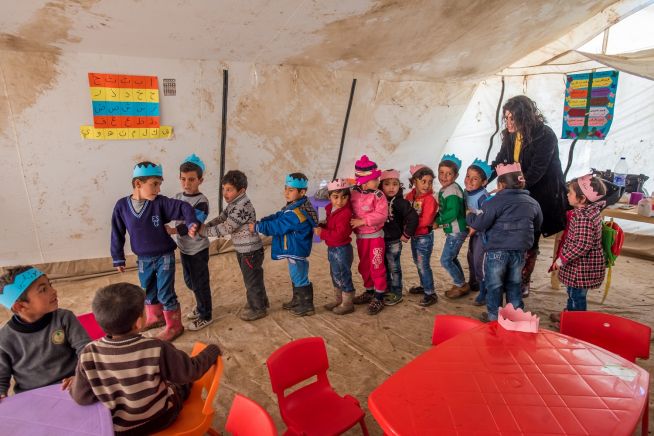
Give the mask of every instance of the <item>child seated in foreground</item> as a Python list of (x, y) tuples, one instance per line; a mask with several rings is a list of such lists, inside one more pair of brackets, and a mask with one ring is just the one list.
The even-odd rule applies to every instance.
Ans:
[(30, 265), (8, 269), (7, 273), (0, 277), (0, 304), (13, 311), (13, 316), (0, 330), (0, 398), (7, 396), (11, 377), (15, 380), (14, 392), (17, 393), (57, 383), (62, 381), (62, 390), (68, 388), (77, 363), (78, 355), (90, 340), (86, 332), (74, 314), (70, 311), (58, 308), (57, 291), (52, 287), (47, 275)]
[(177, 349), (170, 343), (161, 339), (144, 337), (139, 332), (146, 321), (145, 309), (145, 296), (141, 288), (132, 284), (123, 282), (107, 286), (97, 291), (92, 303), (92, 311), (99, 325), (105, 331), (106, 336), (87, 345), (81, 353), (70, 391), (72, 397), (78, 404), (85, 405), (100, 401), (111, 411), (115, 435), (143, 435), (159, 431), (171, 425), (180, 413), (184, 401), (190, 393), (191, 383), (200, 378), (216, 361), (221, 352), (217, 345), (210, 344), (196, 356), (192, 357)]

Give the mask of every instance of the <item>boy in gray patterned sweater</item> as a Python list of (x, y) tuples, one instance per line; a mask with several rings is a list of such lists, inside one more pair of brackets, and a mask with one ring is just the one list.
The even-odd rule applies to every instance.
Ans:
[(242, 273), (246, 290), (247, 305), (240, 315), (241, 320), (250, 321), (266, 317), (269, 304), (263, 279), (263, 263), (264, 253), (262, 241), (258, 233), (250, 233), (248, 224), (256, 222), (256, 212), (246, 193), (248, 183), (246, 175), (242, 172), (237, 170), (227, 171), (221, 181), (223, 197), (228, 204), (219, 217), (212, 220), (202, 227), (200, 234), (208, 236), (223, 237), (230, 235), (237, 255), (237, 259)]

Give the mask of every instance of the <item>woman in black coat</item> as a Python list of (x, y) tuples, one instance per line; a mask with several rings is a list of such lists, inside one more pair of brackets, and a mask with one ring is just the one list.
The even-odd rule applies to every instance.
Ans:
[(502, 142), (501, 148), (492, 164), (493, 168), (498, 164), (520, 162), (526, 182), (526, 188), (541, 207), (543, 215), (543, 222), (540, 232), (536, 232), (534, 246), (526, 253), (522, 284), (524, 296), (528, 295), (531, 277), (538, 253), (538, 243), (541, 234), (546, 237), (564, 230), (566, 224), (567, 192), (559, 157), (558, 140), (556, 135), (549, 126), (545, 125), (545, 119), (538, 109), (534, 101), (523, 95), (508, 99), (503, 108), (505, 127), (501, 134)]

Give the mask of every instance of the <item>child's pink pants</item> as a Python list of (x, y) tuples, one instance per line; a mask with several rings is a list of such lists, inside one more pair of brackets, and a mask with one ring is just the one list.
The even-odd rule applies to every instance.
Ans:
[(357, 238), (356, 242), (359, 259), (358, 270), (362, 277), (364, 282), (365, 289), (369, 290), (374, 288), (377, 291), (386, 291), (387, 287), (386, 276), (386, 271), (384, 262), (385, 252), (385, 242), (383, 237), (375, 238)]

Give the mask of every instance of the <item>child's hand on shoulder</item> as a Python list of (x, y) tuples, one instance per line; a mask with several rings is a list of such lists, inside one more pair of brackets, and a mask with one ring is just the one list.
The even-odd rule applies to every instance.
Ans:
[(62, 380), (61, 389), (62, 390), (69, 390), (73, 382), (74, 378), (74, 376), (72, 376), (70, 377), (65, 378)]
[(166, 231), (169, 235), (173, 235), (178, 234), (176, 227), (164, 226)]
[(355, 228), (365, 225), (365, 219), (355, 218), (350, 221), (352, 227)]
[(474, 228), (470, 227), (469, 228), (468, 234), (471, 238), (476, 232), (476, 230)]
[(320, 227), (315, 227), (314, 229), (314, 233), (318, 236), (320, 236), (322, 231), (322, 228)]
[(192, 224), (188, 229), (188, 235), (192, 238), (194, 238), (196, 236), (198, 229), (198, 225), (196, 224)]

